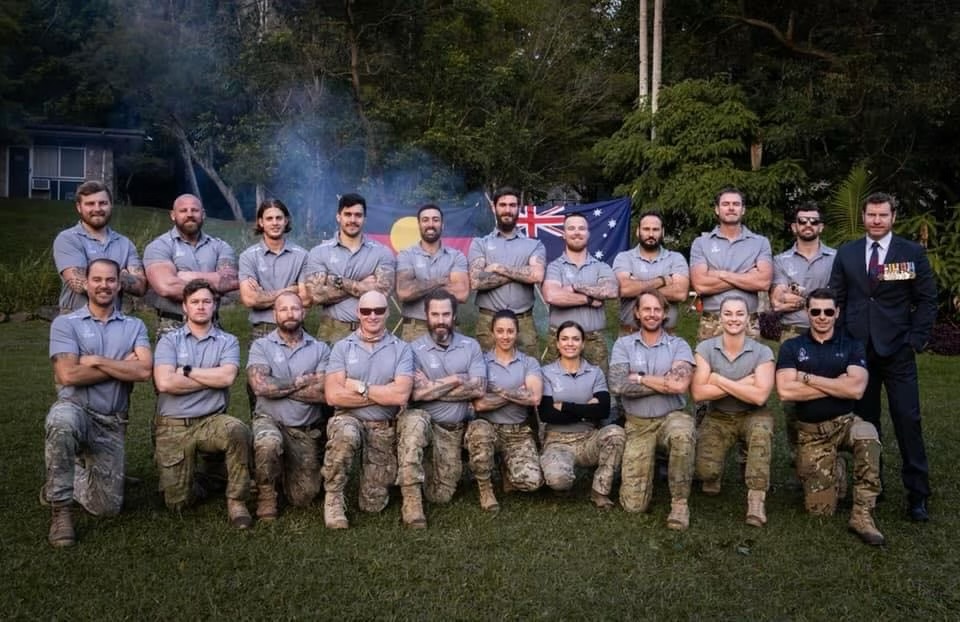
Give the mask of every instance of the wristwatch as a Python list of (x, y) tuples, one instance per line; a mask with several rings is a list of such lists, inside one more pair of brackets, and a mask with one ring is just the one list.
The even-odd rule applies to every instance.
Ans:
[(188, 365), (184, 365), (182, 368), (182, 372), (184, 377), (189, 377), (189, 376), (192, 371), (192, 366)]
[(338, 275), (336, 275), (333, 281), (334, 287), (338, 289), (342, 289), (343, 285), (343, 280), (342, 276)]
[(360, 381), (357, 387), (357, 391), (365, 400), (368, 396), (369, 386), (366, 382)]
[(805, 372), (802, 375), (802, 382), (805, 384), (809, 384), (810, 380), (810, 374)]

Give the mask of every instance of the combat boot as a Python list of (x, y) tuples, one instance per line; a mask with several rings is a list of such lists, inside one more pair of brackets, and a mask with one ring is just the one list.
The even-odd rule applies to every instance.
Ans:
[(227, 498), (227, 502), (228, 516), (230, 524), (237, 529), (249, 529), (252, 525), (252, 518), (244, 500)]
[(508, 475), (506, 464), (502, 461), (500, 465), (500, 470), (502, 487), (504, 494), (515, 492), (516, 488), (513, 484)]
[(759, 490), (748, 490), (747, 503), (746, 523), (751, 526), (760, 527), (765, 526), (767, 519), (765, 512), (765, 491)]
[(609, 510), (615, 507), (615, 503), (609, 498), (609, 496), (598, 492), (592, 489), (590, 498), (592, 502), (598, 509), (605, 510)]
[(72, 546), (76, 543), (76, 537), (73, 523), (72, 508), (72, 502), (52, 504), (52, 515), (50, 528), (48, 536), (48, 541), (51, 546), (58, 548)]
[(326, 492), (324, 503), (324, 519), (326, 527), (330, 529), (347, 529), (349, 525), (345, 512), (343, 493), (342, 492)]
[(703, 480), (702, 485), (702, 489), (703, 493), (712, 496), (718, 495), (721, 491), (721, 479), (716, 479), (714, 480)]
[(278, 515), (277, 502), (277, 493), (274, 483), (256, 485), (257, 495), (256, 517), (262, 521), (272, 521), (276, 519)]
[(498, 512), (500, 507), (495, 496), (492, 483), (490, 479), (483, 480), (479, 479), (477, 481), (480, 497), (480, 503), (482, 510), (490, 512)]
[(853, 506), (850, 519), (848, 525), (849, 530), (857, 535), (864, 542), (873, 546), (880, 546), (885, 543), (885, 539), (883, 535), (877, 528), (874, 522), (871, 512), (871, 507), (865, 504), (859, 503), (855, 503)]
[(683, 531), (687, 529), (689, 525), (689, 508), (687, 499), (673, 499), (671, 502), (671, 510), (667, 520), (667, 527), (674, 530)]
[(402, 521), (408, 527), (418, 529), (426, 528), (427, 523), (423, 508), (421, 487), (418, 483), (417, 485), (402, 486), (402, 496), (403, 500), (401, 509)]

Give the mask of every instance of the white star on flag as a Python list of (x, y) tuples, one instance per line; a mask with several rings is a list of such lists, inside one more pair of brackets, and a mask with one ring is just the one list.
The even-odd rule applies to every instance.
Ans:
[(594, 209), (593, 214), (596, 218), (597, 217), (601, 216), (603, 212), (602, 211), (601, 209), (597, 208), (598, 209)]
[(613, 219), (612, 219), (608, 221), (608, 227), (611, 229), (615, 228), (617, 225), (617, 221)]
[(597, 250), (594, 254), (595, 258), (599, 260), (603, 259), (604, 254), (602, 250)]

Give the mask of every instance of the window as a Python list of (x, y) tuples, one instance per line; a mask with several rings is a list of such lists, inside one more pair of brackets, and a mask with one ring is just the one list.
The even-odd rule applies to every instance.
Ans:
[(84, 149), (80, 148), (64, 147), (34, 146), (33, 177), (84, 179)]

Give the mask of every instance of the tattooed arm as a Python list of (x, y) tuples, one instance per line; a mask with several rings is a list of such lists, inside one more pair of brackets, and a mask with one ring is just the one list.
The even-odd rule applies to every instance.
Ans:
[(297, 389), (289, 395), (290, 399), (305, 403), (314, 404), (324, 402), (325, 398), (324, 388), (325, 384), (325, 371), (308, 373), (300, 376), (295, 379), (295, 384), (300, 385)]
[(86, 295), (86, 269), (81, 267), (67, 267), (61, 273), (61, 278), (65, 285), (74, 293)]
[(486, 392), (486, 376), (478, 376), (476, 377), (469, 377), (462, 381), (460, 385), (454, 388), (443, 396), (439, 397), (439, 401), (467, 401), (476, 399), (482, 397)]
[(305, 287), (307, 293), (312, 304), (325, 305), (333, 304), (347, 298), (350, 294), (342, 289), (339, 289), (334, 286), (334, 276), (329, 276), (324, 272), (316, 272), (306, 278)]
[(266, 365), (252, 365), (247, 368), (247, 379), (255, 395), (262, 397), (273, 399), (278, 399), (290, 396), (303, 385), (298, 385), (299, 378), (279, 378), (271, 375), (270, 368)]
[(616, 279), (602, 277), (595, 283), (573, 284), (574, 291), (594, 299), (602, 305), (602, 300), (613, 299), (619, 297), (619, 287)]
[(256, 280), (251, 277), (246, 279), (239, 284), (240, 296), (241, 303), (246, 307), (259, 310), (268, 309), (272, 307), (276, 299), (280, 294), (289, 292), (294, 293), (299, 293), (299, 287), (295, 284), (281, 289), (269, 291), (264, 290)]
[(463, 381), (459, 375), (453, 374), (434, 380), (429, 379), (421, 370), (416, 370), (414, 379), (412, 399), (419, 402), (434, 401), (447, 394), (452, 390), (460, 386)]
[(231, 256), (221, 258), (217, 264), (216, 271), (217, 278), (215, 282), (217, 289), (220, 294), (224, 294), (238, 289), (239, 285), (238, 276), (238, 266), (235, 257)]
[(658, 392), (643, 382), (645, 377), (630, 371), (628, 362), (610, 365), (608, 376), (608, 382), (611, 393), (622, 397), (635, 398), (648, 396)]
[(539, 284), (543, 281), (545, 273), (545, 267), (543, 259), (537, 256), (531, 256), (527, 265), (521, 266), (510, 266), (498, 263), (488, 264), (485, 270), (505, 277), (509, 280), (527, 284)]
[(146, 291), (147, 283), (145, 273), (142, 267), (138, 265), (136, 266), (128, 266), (120, 272), (120, 279), (122, 290), (127, 293), (137, 296), (143, 296)]
[(491, 272), (487, 268), (485, 257), (479, 256), (471, 261), (469, 269), (470, 281), (470, 286), (474, 291), (483, 291), (494, 289), (511, 281), (505, 276)]
[(413, 270), (403, 270), (396, 273), (396, 291), (397, 297), (400, 302), (405, 302), (414, 301), (422, 298), (432, 291), (439, 289), (448, 284), (448, 277), (441, 277), (433, 279), (421, 280), (417, 279)]
[(143, 346), (138, 346), (123, 359), (115, 359), (98, 355), (80, 355), (79, 364), (95, 368), (104, 373), (110, 378), (126, 382), (142, 382), (150, 379), (153, 365), (152, 353), (149, 347)]

